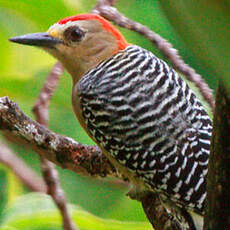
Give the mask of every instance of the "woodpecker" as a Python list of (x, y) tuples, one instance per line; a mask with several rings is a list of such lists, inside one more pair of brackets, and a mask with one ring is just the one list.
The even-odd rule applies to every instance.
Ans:
[(138, 192), (152, 191), (158, 193), (162, 202), (169, 212), (181, 224), (180, 229), (202, 229), (203, 222), (204, 206), (206, 195), (206, 180), (208, 168), (210, 141), (212, 130), (212, 122), (201, 103), (183, 79), (163, 61), (158, 58), (152, 53), (136, 45), (129, 44), (118, 30), (112, 24), (102, 17), (94, 14), (81, 14), (76, 16), (65, 18), (52, 25), (47, 32), (30, 34), (14, 37), (10, 41), (42, 48), (60, 61), (71, 75), (73, 80), (72, 97), (73, 109), (80, 123), (87, 133), (97, 144), (110, 161), (134, 186)]

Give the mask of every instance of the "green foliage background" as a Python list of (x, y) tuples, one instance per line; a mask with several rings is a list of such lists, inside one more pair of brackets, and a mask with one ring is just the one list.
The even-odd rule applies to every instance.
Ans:
[[(20, 108), (29, 116), (33, 117), (31, 110), (47, 75), (55, 61), (51, 56), (36, 48), (16, 45), (8, 42), (8, 38), (27, 33), (46, 31), (53, 23), (64, 17), (85, 12), (89, 12), (96, 3), (96, 0), (47, 0), (43, 1), (31, 0), (0, 0), (0, 96), (8, 96), (19, 104)], [(208, 36), (199, 37), (200, 30), (202, 23), (197, 19), (196, 24), (186, 25), (181, 15), (187, 15), (186, 20), (191, 23), (194, 15), (203, 13), (203, 20), (206, 19), (206, 23), (210, 24), (209, 19), (222, 12), (208, 11), (203, 12), (202, 9), (193, 8), (190, 1), (177, 1), (170, 5), (171, 1), (155, 0), (118, 0), (116, 7), (127, 16), (146, 25), (170, 41), (179, 51), (186, 62), (196, 69), (198, 73), (202, 74), (210, 86), (215, 90), (217, 81), (215, 75), (218, 71), (214, 72), (210, 65), (218, 55), (223, 46), (213, 46), (219, 42), (215, 36), (210, 41)], [(145, 217), (140, 203), (131, 200), (126, 197), (124, 188), (112, 184), (107, 180), (97, 180), (83, 177), (67, 170), (58, 169), (62, 186), (72, 207), (74, 218), (81, 229), (114, 229), (134, 229), (151, 229)], [(52, 202), (47, 196), (31, 194), (14, 176), (5, 166), (0, 165), (0, 230), (27, 229), (61, 229), (60, 217)], [(50, 108), (50, 129), (58, 133), (69, 136), (82, 143), (93, 144), (78, 124), (72, 111), (70, 98), (71, 94), (71, 80), (66, 72), (62, 77), (58, 88), (53, 97)], [(38, 156), (23, 146), (18, 146), (10, 144), (15, 151), (22, 158), (35, 170), (40, 174)], [(137, 44), (152, 51), (159, 57), (164, 58), (145, 38), (133, 32), (121, 29), (130, 43)], [(209, 55), (209, 45), (217, 48)], [(224, 39), (228, 39), (229, 31), (219, 31), (226, 34)], [(218, 24), (214, 23), (213, 31), (217, 28)], [(229, 16), (225, 22), (229, 26)], [(211, 61), (205, 62), (207, 55)], [(204, 32), (208, 33), (205, 29), (211, 29), (205, 26)], [(190, 34), (198, 34), (196, 38)], [(228, 70), (226, 66), (225, 77)], [(187, 28), (184, 33), (182, 28)], [(118, 220), (114, 222), (109, 219)], [(198, 38), (202, 40), (200, 44)]]

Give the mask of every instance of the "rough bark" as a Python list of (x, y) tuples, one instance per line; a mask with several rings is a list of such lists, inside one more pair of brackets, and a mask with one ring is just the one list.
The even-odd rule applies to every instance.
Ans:
[(142, 205), (146, 215), (149, 221), (152, 225), (154, 230), (183, 230), (177, 222), (172, 220), (168, 214), (166, 210), (162, 205), (160, 200), (157, 194), (153, 193), (150, 193), (141, 198)]
[(105, 177), (103, 176), (111, 175), (118, 176), (117, 172), (96, 146), (89, 146), (78, 143), (71, 138), (59, 135), (49, 130), (38, 123), (32, 120), (23, 113), (19, 108), (16, 103), (12, 102), (8, 97), (2, 97), (0, 100), (0, 130), (4, 131), (4, 135), (12, 141), (24, 144), (25, 146), (34, 150), (42, 156), (63, 168), (67, 168), (78, 173), (81, 173), (85, 175), (98, 176)]
[(230, 97), (227, 91), (223, 82), (220, 82), (217, 93), (215, 114), (214, 115), (214, 127), (211, 144), (211, 151), (209, 163), (208, 179), (207, 190), (207, 205), (205, 219), (205, 223), (204, 230), (226, 230), (230, 229)]

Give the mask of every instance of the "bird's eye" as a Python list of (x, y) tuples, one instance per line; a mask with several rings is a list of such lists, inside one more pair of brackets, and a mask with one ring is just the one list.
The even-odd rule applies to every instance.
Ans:
[(76, 42), (81, 41), (81, 40), (84, 36), (85, 32), (83, 31), (78, 27), (74, 26), (75, 27), (70, 27), (65, 30), (64, 35), (66, 39), (72, 41), (72, 42)]

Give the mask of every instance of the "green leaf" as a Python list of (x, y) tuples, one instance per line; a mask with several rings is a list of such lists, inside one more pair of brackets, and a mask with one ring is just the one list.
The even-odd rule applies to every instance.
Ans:
[(13, 227), (7, 226), (3, 226), (5, 227), (0, 227), (0, 230), (18, 230), (18, 229)]
[[(126, 196), (122, 196), (117, 202), (117, 204), (110, 207), (108, 208), (110, 209), (106, 210), (103, 216), (107, 218), (110, 218), (115, 217), (120, 220), (125, 221), (134, 221), (132, 220), (141, 221), (147, 221), (147, 219), (145, 215), (144, 216), (144, 211), (142, 207), (141, 202), (136, 201), (136, 200), (129, 199), (128, 200)], [(127, 214), (128, 212), (128, 216)]]
[[(50, 197), (44, 194), (30, 193), (32, 194), (25, 195), (18, 198), (4, 213), (2, 228), (6, 226), (15, 228), (19, 230), (44, 230), (48, 229), (57, 230), (62, 230), (62, 224), (60, 214)], [(76, 223), (80, 230), (133, 230), (148, 230), (152, 229), (151, 225), (146, 222), (123, 222), (112, 220), (99, 218), (85, 211), (78, 207), (72, 205), (70, 207), (74, 222)]]
[(3, 167), (1, 164), (0, 167), (0, 189), (1, 187), (0, 192), (0, 218), (1, 220), (2, 212), (2, 211), (7, 202), (7, 178), (6, 167)]
[(16, 198), (17, 197), (22, 194), (23, 190), (23, 187), (21, 183), (11, 170), (3, 165), (0, 165), (0, 208), (0, 218), (1, 220), (3, 210), (4, 208), (5, 207), (15, 200)]

